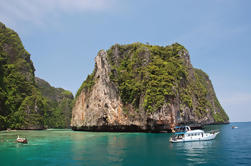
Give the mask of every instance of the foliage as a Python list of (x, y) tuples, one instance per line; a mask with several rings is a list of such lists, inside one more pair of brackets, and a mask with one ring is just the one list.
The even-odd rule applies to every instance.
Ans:
[(229, 118), (222, 107), (221, 106), (217, 98), (215, 98), (215, 103), (218, 109), (219, 108), (219, 110), (217, 110), (217, 112), (213, 114), (213, 116), (215, 120), (215, 122), (220, 123), (225, 122), (229, 120)]
[[(133, 43), (135, 44), (120, 46), (122, 45), (116, 45), (106, 52), (108, 52), (109, 61), (112, 65), (112, 72), (110, 77), (112, 81), (116, 82), (118, 85), (121, 97), (124, 104), (131, 104), (138, 109), (139, 105), (140, 96), (144, 96), (144, 107), (147, 112), (152, 112), (158, 110), (162, 107), (164, 103), (168, 103), (176, 96), (178, 89), (181, 80), (186, 79), (187, 73), (187, 69), (183, 64), (184, 62), (182, 58), (180, 58), (182, 52), (186, 51), (183, 46), (176, 43), (170, 46), (163, 47), (159, 46), (146, 45), (139, 43)], [(119, 59), (114, 59), (113, 49), (118, 49), (121, 54)]]
[[(108, 62), (111, 69), (109, 75), (111, 81), (115, 83), (124, 106), (123, 110), (125, 114), (129, 114), (129, 111), (135, 110), (136, 111), (143, 110), (147, 113), (152, 113), (161, 109), (164, 105), (175, 104), (179, 103), (181, 116), (184, 116), (184, 109), (189, 108), (193, 115), (200, 119), (211, 114), (215, 111), (217, 111), (216, 115), (213, 115), (215, 122), (221, 121), (228, 122), (228, 117), (219, 103), (216, 97), (215, 93), (208, 75), (201, 70), (193, 68), (190, 62), (188, 51), (181, 45), (177, 43), (167, 46), (157, 46), (139, 43), (132, 43), (134, 44), (122, 45), (116, 44), (107, 50)], [(95, 78), (94, 77), (96, 69), (87, 78), (78, 91), (76, 97), (84, 90), (87, 92), (91, 90), (95, 82)]]
[(13, 31), (9, 29), (2, 25), (0, 27), (0, 66), (1, 70), (0, 75), (1, 73), (0, 82), (0, 114), (4, 120), (1, 120), (2, 126), (0, 129), (6, 128), (7, 127), (16, 126), (17, 120), (15, 117), (18, 113), (21, 113), (21, 106), (30, 99), (37, 90), (34, 85), (34, 68), (32, 63), (30, 59), (30, 56), (24, 48), (17, 34)]
[[(189, 61), (188, 52), (183, 46), (177, 43), (166, 47), (149, 45), (150, 44), (132, 43), (134, 44), (122, 45), (116, 44), (107, 50), (109, 63), (110, 63), (111, 67), (110, 79), (117, 84), (121, 98), (127, 112), (126, 105), (130, 104), (135, 107), (136, 110), (143, 105), (145, 111), (149, 113), (160, 110), (164, 104), (172, 103), (174, 100), (178, 99), (181, 105), (184, 105), (180, 109), (187, 107), (194, 111), (195, 115), (200, 118), (207, 116), (208, 112), (216, 108), (218, 112), (215, 121), (219, 121), (219, 116), (221, 121), (228, 121), (228, 117), (219, 103), (214, 92), (211, 82), (207, 74), (202, 71), (203, 70), (193, 68)], [(143, 104), (141, 101), (143, 97)]]
[(47, 121), (48, 119), (48, 124), (47, 124), (49, 128), (69, 128), (70, 126), (71, 116), (72, 102), (73, 100), (68, 98), (64, 98), (63, 100), (58, 103), (56, 107), (50, 107), (53, 108), (50, 113), (52, 113), (48, 116)]
[(0, 130), (3, 129), (7, 128), (6, 127), (6, 117), (1, 115), (0, 116)]
[(33, 128), (34, 126), (39, 128), (43, 128), (44, 126), (44, 117), (46, 113), (47, 108), (48, 110), (46, 100), (42, 97), (40, 93), (37, 89), (33, 89), (32, 95), (30, 96), (25, 97), (25, 98), (20, 106), (18, 111), (14, 112), (10, 119), (11, 119), (10, 127), (13, 128), (20, 129)]
[(72, 108), (73, 96), (71, 92), (63, 89), (61, 88), (56, 88), (52, 87), (49, 83), (39, 78), (36, 78), (36, 83), (38, 88), (41, 92), (44, 98), (46, 99), (48, 106), (46, 115), (44, 115), (45, 119), (45, 123), (47, 128), (68, 128), (70, 127), (71, 113)]
[(61, 93), (61, 95), (66, 96), (68, 96), (70, 99), (72, 96), (72, 92), (71, 92), (67, 90), (63, 90)]
[[(35, 70), (32, 62), (30, 58), (30, 54), (25, 50), (19, 37), (16, 32), (6, 27), (0, 22), (0, 130), (8, 128), (23, 129), (41, 129), (45, 127), (55, 127), (48, 125), (50, 118), (54, 118), (55, 123), (64, 115), (54, 116), (56, 113), (51, 114), (51, 111), (57, 110), (58, 112), (62, 111), (63, 107), (67, 105), (67, 108), (69, 106), (68, 110), (71, 109), (72, 94), (68, 91), (64, 91), (63, 89), (58, 89), (54, 91), (47, 90), (43, 91), (47, 87), (39, 89), (35, 82), (34, 72)], [(59, 104), (56, 102), (51, 105), (51, 98), (46, 98), (45, 94), (49, 93), (52, 97), (57, 90), (62, 96), (68, 96), (67, 101), (69, 104)], [(65, 110), (63, 110), (67, 112), (67, 122), (69, 127), (69, 117), (68, 112)]]

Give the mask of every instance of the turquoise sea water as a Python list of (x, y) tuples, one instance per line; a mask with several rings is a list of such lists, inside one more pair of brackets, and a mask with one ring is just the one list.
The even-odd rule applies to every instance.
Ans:
[[(225, 125), (208, 126), (206, 130), (216, 129), (220, 130), (220, 134), (213, 141), (179, 143), (173, 144), (168, 141), (171, 134), (161, 133), (163, 134), (145, 133), (110, 133), (78, 132), (67, 130), (24, 131), (13, 131), (9, 132), (5, 131), (0, 131), (0, 166), (28, 166), (32, 165), (39, 166), (45, 165), (52, 166), (56, 165), (83, 166), (87, 165), (94, 166), (140, 166), (181, 165), (206, 165), (210, 166), (217, 165), (251, 165), (251, 122), (245, 123), (236, 123)], [(29, 144), (19, 144), (15, 142), (17, 135), (25, 136), (29, 139)], [(231, 129), (232, 124), (238, 126), (238, 129)]]

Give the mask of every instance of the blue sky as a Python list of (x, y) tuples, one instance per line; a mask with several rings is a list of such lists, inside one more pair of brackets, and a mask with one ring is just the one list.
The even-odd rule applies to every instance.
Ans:
[(26, 49), (31, 53), (31, 57), (36, 69), (36, 76), (44, 79), (54, 86), (65, 88), (75, 93), (85, 79), (87, 75), (91, 73), (94, 67), (94, 59), (100, 49), (107, 49), (112, 45), (116, 43), (123, 44), (135, 42), (140, 42), (161, 45), (167, 45), (177, 42), (181, 43), (189, 50), (193, 66), (201, 69), (208, 73), (213, 84), (218, 98), (229, 116), (231, 121), (251, 121), (251, 25), (251, 0), (177, 0), (173, 1), (165, 0), (49, 0), (0, 0), (0, 21), (16, 31), (20, 36)]

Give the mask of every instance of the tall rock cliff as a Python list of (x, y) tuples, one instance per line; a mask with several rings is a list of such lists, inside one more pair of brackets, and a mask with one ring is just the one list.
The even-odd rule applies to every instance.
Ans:
[(200, 69), (196, 69), (191, 65), (189, 53), (184, 47), (176, 43), (167, 47), (147, 45), (139, 43), (135, 43), (127, 45), (114, 45), (108, 51), (101, 50), (95, 59), (95, 68), (92, 74), (87, 77), (86, 81), (84, 81), (77, 94), (75, 100), (75, 104), (72, 111), (72, 118), (71, 125), (74, 130), (109, 131), (160, 131), (165, 130), (169, 131), (176, 125), (186, 124), (196, 126), (219, 123), (228, 123), (228, 117), (224, 111), (216, 97), (212, 84), (207, 74)]
[[(30, 54), (25, 50), (23, 45), (17, 33), (10, 29), (0, 22), (0, 130), (8, 128), (17, 129), (43, 129), (47, 127), (58, 127), (57, 122), (62, 121), (58, 118), (62, 118), (63, 114), (58, 115), (50, 112), (56, 110), (53, 108), (62, 109), (69, 107), (62, 103), (61, 107), (57, 107), (57, 103), (53, 103), (53, 106), (51, 101), (44, 93), (43, 88), (39, 82), (36, 83), (34, 73), (35, 69), (32, 62), (30, 58)], [(69, 118), (66, 120), (69, 126)], [(55, 122), (52, 124), (49, 122), (51, 121)], [(55, 118), (54, 121), (49, 119)], [(50, 94), (53, 96), (58, 94)]]

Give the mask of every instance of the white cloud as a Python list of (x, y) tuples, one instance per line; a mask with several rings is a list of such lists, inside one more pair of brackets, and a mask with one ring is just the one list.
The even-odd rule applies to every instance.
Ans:
[(66, 13), (87, 12), (95, 12), (108, 10), (113, 4), (114, 0), (0, 0), (0, 20), (7, 24), (11, 24), (13, 27), (16, 22), (21, 21), (39, 25), (44, 24), (48, 20), (55, 18), (62, 12)]

